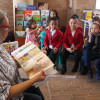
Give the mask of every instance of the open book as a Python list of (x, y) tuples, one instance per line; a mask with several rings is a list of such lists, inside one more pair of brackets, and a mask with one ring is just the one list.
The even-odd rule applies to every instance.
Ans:
[(53, 68), (54, 65), (50, 59), (37, 47), (31, 42), (28, 42), (28, 43), (22, 46), (10, 54), (15, 58), (13, 59), (16, 59), (21, 66), (22, 68), (25, 72), (29, 78), (35, 77), (33, 76), (35, 75), (43, 69), (44, 70), (46, 74), (55, 74), (56, 72)]

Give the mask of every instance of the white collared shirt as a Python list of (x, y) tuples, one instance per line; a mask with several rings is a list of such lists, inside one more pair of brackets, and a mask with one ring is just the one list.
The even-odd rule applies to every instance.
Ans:
[[(51, 28), (50, 33), (52, 36), (53, 38), (53, 36), (56, 31), (56, 30), (57, 29), (53, 30)], [(53, 49), (53, 47), (50, 43), (49, 48), (52, 49)]]

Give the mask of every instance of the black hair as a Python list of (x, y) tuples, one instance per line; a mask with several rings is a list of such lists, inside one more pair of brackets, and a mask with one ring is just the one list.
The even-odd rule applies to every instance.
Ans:
[(97, 21), (99, 21), (100, 20), (98, 16), (95, 16), (92, 20), (92, 22)]
[(30, 30), (31, 29), (31, 25), (33, 24), (34, 21), (36, 24), (36, 21), (32, 19), (31, 19), (29, 20), (28, 21), (27, 26)]
[(79, 19), (79, 16), (77, 14), (73, 14), (72, 17), (76, 17), (76, 19)]
[(55, 17), (53, 17), (49, 19), (49, 24), (51, 21), (55, 21), (59, 20)]
[(98, 23), (93, 23), (92, 26), (93, 24), (98, 25), (98, 26), (100, 30), (100, 24)]
[(79, 19), (79, 16), (77, 14), (73, 14), (71, 18), (72, 19)]
[(43, 2), (39, 2), (38, 5), (39, 8), (42, 4), (43, 5), (45, 4)]
[(58, 13), (55, 9), (51, 9), (49, 15), (49, 20), (50, 18), (50, 14), (51, 12), (55, 12), (56, 13), (56, 17), (59, 19)]

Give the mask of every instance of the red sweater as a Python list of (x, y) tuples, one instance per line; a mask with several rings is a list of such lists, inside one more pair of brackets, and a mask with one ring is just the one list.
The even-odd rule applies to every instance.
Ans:
[(71, 31), (70, 26), (67, 26), (66, 29), (65, 34), (64, 32), (63, 43), (64, 48), (70, 48), (73, 43), (75, 47), (76, 48), (81, 51), (82, 51), (83, 39), (83, 35), (81, 31), (79, 31), (81, 30), (77, 28), (73, 38)]
[(63, 33), (57, 28), (55, 33), (54, 34), (52, 38), (52, 42), (51, 40), (50, 33), (50, 29), (46, 31), (45, 37), (44, 40), (44, 46), (49, 46), (50, 44), (55, 48), (59, 49), (60, 45), (61, 46), (63, 42), (62, 38), (63, 40)]

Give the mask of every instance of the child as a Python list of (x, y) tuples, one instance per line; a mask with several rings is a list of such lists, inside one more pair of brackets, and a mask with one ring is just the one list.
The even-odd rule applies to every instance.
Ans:
[(44, 40), (44, 46), (47, 51), (47, 56), (48, 54), (50, 58), (53, 63), (55, 64), (56, 59), (59, 48), (62, 44), (63, 34), (57, 27), (57, 18), (55, 17), (51, 18), (50, 17), (49, 23), (50, 29), (46, 31), (45, 37)]
[(84, 48), (82, 60), (83, 62), (83, 69), (81, 73), (81, 75), (85, 75), (88, 71), (88, 77), (89, 79), (93, 78), (93, 72), (91, 68), (91, 61), (94, 60), (100, 59), (100, 25), (97, 23), (93, 23), (91, 27), (91, 32), (90, 32), (88, 37), (87, 42)]
[(56, 10), (52, 9), (53, 10), (50, 10), (49, 16), (47, 20), (47, 22), (46, 29), (50, 29), (49, 24), (49, 22), (50, 18), (55, 17), (58, 19), (57, 22), (58, 27), (59, 25), (59, 18), (58, 14)]
[(79, 66), (79, 62), (81, 57), (82, 48), (83, 42), (83, 35), (81, 31), (79, 31), (81, 30), (77, 28), (78, 26), (78, 19), (74, 16), (73, 15), (70, 19), (69, 23), (69, 27), (68, 25), (64, 34), (63, 40), (63, 44), (64, 48), (62, 54), (62, 65), (61, 74), (64, 75), (67, 70), (66, 65), (66, 59), (68, 59), (68, 56), (71, 54), (73, 54), (75, 58), (75, 64), (72, 70), (72, 72), (76, 72)]
[(39, 47), (38, 36), (38, 28), (36, 28), (37, 26), (36, 27), (36, 22), (32, 19), (30, 19), (27, 24), (26, 32), (26, 36), (25, 43), (26, 43), (30, 41), (34, 43), (37, 47)]
[(43, 43), (46, 31), (44, 26), (43, 28), (42, 31), (40, 34), (40, 41), (41, 45), (40, 49), (44, 48), (43, 47)]

